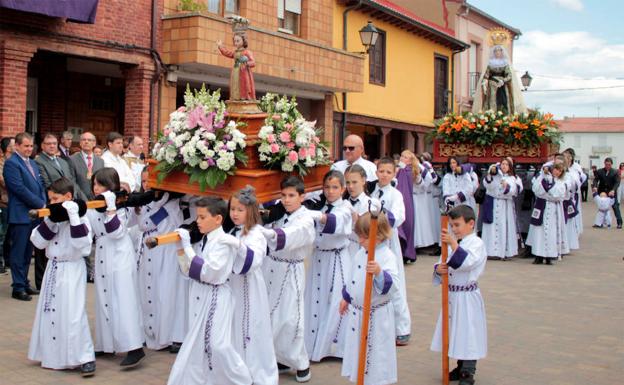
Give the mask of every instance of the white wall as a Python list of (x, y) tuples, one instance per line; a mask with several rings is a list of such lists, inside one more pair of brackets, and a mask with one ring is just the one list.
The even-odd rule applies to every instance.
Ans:
[[(624, 162), (624, 132), (616, 133), (582, 133), (574, 132), (572, 133), (563, 133), (560, 148), (562, 151), (569, 147), (573, 148), (576, 153), (576, 160), (579, 161), (582, 167), (588, 169), (594, 164), (599, 168), (603, 167), (605, 157), (611, 157), (614, 163), (612, 167), (617, 168), (620, 162)], [(610, 152), (594, 152), (598, 147), (610, 148)]]

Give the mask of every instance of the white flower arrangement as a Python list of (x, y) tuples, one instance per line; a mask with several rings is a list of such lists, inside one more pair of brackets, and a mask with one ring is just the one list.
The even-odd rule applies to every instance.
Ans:
[(307, 174), (310, 168), (320, 165), (329, 164), (329, 154), (327, 144), (321, 141), (322, 130), (315, 127), (316, 122), (306, 121), (298, 110), (295, 98), (280, 97), (274, 94), (268, 93), (261, 99), (261, 109), (268, 114), (264, 125), (260, 130), (258, 134), (259, 139), (258, 144), (259, 159), (269, 168), (279, 167), (280, 171), (289, 172), (297, 171), (302, 176)]
[(183, 171), (190, 176), (189, 183), (198, 182), (202, 191), (207, 187), (213, 188), (224, 182), (229, 175), (233, 175), (236, 168), (236, 161), (246, 162), (247, 158), (244, 152), (246, 145), (246, 136), (238, 129), (239, 125), (233, 121), (226, 122), (227, 113), (225, 109), (225, 105), (220, 99), (220, 91), (210, 93), (203, 84), (201, 90), (192, 92), (188, 86), (184, 98), (185, 105), (170, 114), (170, 119), (157, 141), (152, 151), (152, 157), (160, 163), (156, 167), (159, 183), (172, 171)]

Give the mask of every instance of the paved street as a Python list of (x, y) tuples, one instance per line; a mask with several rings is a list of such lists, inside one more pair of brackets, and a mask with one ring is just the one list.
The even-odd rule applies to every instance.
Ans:
[[(582, 237), (581, 248), (553, 266), (533, 266), (530, 259), (517, 259), (509, 262), (489, 261), (480, 285), (486, 304), (489, 340), (489, 356), (478, 363), (476, 381), (482, 385), (552, 384), (556, 385), (616, 383), (619, 379), (624, 362), (624, 230), (600, 230), (591, 228), (595, 205), (585, 204), (585, 232)], [(82, 380), (78, 372), (44, 370), (26, 358), (36, 300), (28, 303), (19, 302), (10, 298), (10, 276), (3, 275), (0, 281), (0, 384), (71, 384), (87, 382), (94, 384), (165, 384), (174, 358), (169, 352), (150, 352), (140, 368), (127, 372), (119, 371), (120, 357), (98, 359), (96, 377)], [(440, 290), (431, 286), (431, 275), (434, 257), (419, 256), (418, 262), (406, 267), (413, 333), (410, 346), (398, 348), (399, 384), (440, 384), (440, 356), (428, 350), (439, 307)], [(312, 365), (312, 384), (348, 384), (347, 380), (340, 377), (340, 363), (335, 361)], [(89, 285), (89, 307), (90, 321), (93, 328), (93, 286)], [(281, 384), (295, 383), (292, 376), (282, 375)]]

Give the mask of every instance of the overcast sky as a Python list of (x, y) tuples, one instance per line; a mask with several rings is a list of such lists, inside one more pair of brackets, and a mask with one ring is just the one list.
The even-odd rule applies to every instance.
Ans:
[[(522, 31), (522, 35), (514, 44), (513, 64), (519, 77), (527, 70), (534, 77), (529, 92), (524, 93), (527, 107), (538, 107), (542, 110), (553, 112), (558, 119), (565, 116), (588, 117), (624, 116), (624, 2), (613, 0), (468, 0), (471, 4), (504, 22)], [(586, 90), (539, 92), (545, 90), (609, 87), (620, 87)]]

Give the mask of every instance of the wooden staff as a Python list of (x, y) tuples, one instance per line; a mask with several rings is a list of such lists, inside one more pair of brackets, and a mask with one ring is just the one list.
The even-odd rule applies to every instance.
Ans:
[[(50, 208), (43, 208), (41, 209), (34, 209), (29, 211), (29, 216), (32, 218), (39, 218), (46, 217), (51, 215)], [(102, 208), (106, 207), (106, 202), (103, 200), (94, 200), (92, 201), (87, 201), (86, 204), (87, 209), (91, 209)]]
[[(368, 332), (371, 308), (371, 300), (373, 280), (373, 273), (366, 273), (364, 298), (360, 340), (360, 346), (358, 360), (358, 372), (357, 385), (364, 385), (364, 379), (366, 363)], [(374, 213), (371, 209), (371, 201), (369, 201), (369, 210), (371, 217), (369, 232), (368, 257), (368, 262), (374, 261), (377, 238), (378, 224), (378, 216), (383, 208), (383, 203), (379, 212)]]
[[(449, 359), (448, 355), (449, 345), (449, 319), (448, 298), (449, 292), (448, 273), (443, 275), (442, 276), (442, 283), (441, 287), (442, 293), (442, 320), (442, 385), (449, 385)], [(441, 265), (447, 268), (448, 248), (447, 243), (443, 242), (442, 244)], [(441, 230), (448, 230), (448, 215), (444, 214), (441, 217)]]
[(149, 237), (145, 239), (145, 245), (150, 249), (160, 245), (168, 244), (176, 242), (181, 239), (177, 232), (172, 232), (164, 234), (153, 237)]

